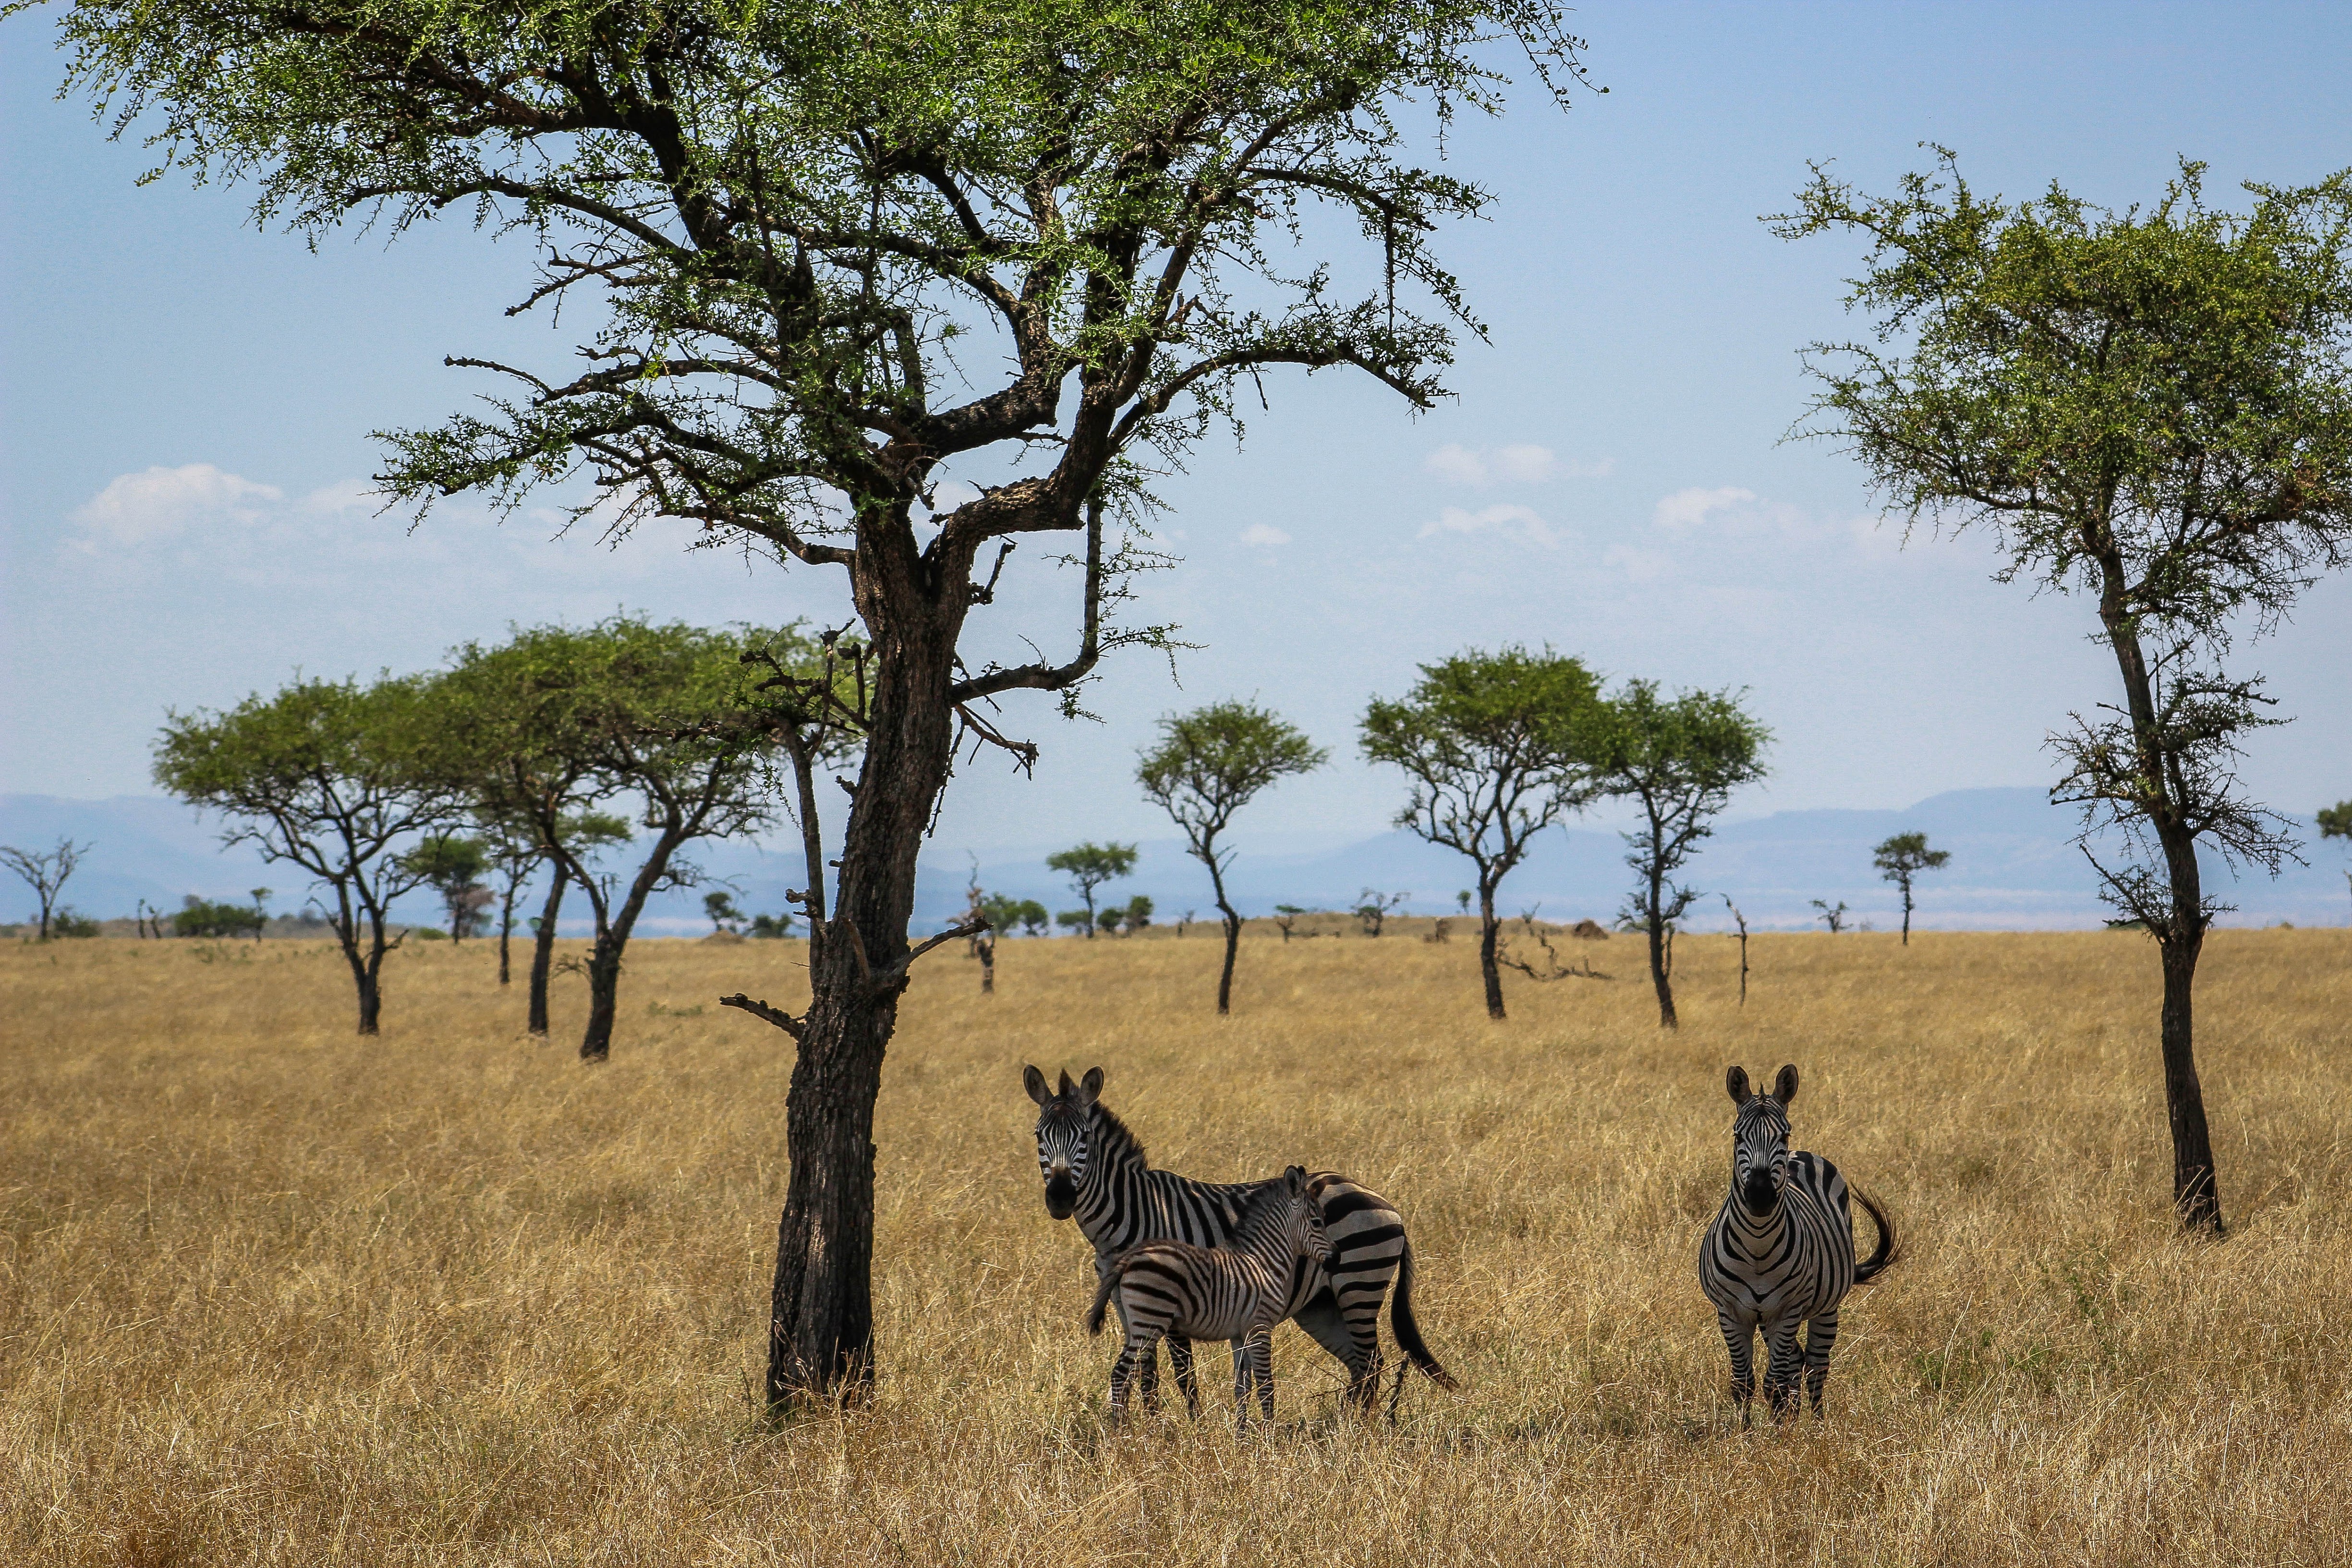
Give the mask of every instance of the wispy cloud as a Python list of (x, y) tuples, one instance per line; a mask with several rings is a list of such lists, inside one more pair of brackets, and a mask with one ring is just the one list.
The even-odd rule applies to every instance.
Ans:
[(1460, 507), (1445, 507), (1437, 519), (1423, 525), (1417, 535), (1423, 539), (1446, 534), (1465, 535), (1492, 531), (1546, 546), (1556, 546), (1560, 541), (1559, 534), (1534, 510), (1520, 504), (1497, 504), (1474, 512)]
[(1687, 488), (1667, 496), (1657, 502), (1654, 514), (1654, 525), (1671, 531), (1682, 531), (1702, 526), (1712, 517), (1757, 502), (1756, 492), (1738, 487)]
[(1265, 548), (1276, 548), (1292, 543), (1292, 536), (1281, 529), (1264, 523), (1255, 523), (1244, 530), (1240, 536), (1240, 542), (1246, 546)]
[(225, 471), (207, 462), (171, 468), (157, 467), (116, 478), (72, 515), (86, 535), (74, 542), (79, 550), (91, 551), (101, 542), (120, 544), (142, 544), (175, 536), (198, 521), (255, 522), (284, 497), (282, 490)]
[(1562, 462), (1550, 448), (1537, 444), (1514, 444), (1475, 450), (1452, 442), (1430, 454), (1424, 461), (1424, 471), (1450, 482), (1481, 488), (1495, 484), (1538, 484), (1556, 478), (1592, 478), (1607, 476), (1614, 465), (1609, 460), (1592, 463)]

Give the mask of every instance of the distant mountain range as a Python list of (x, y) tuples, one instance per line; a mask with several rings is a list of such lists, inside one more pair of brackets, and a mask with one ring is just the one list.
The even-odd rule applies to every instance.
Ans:
[[(1728, 923), (1720, 895), (1729, 894), (1757, 929), (1798, 929), (1812, 924), (1811, 899), (1847, 902), (1855, 919), (1885, 929), (1900, 920), (1897, 895), (1871, 868), (1872, 847), (1895, 832), (1921, 831), (1953, 855), (1949, 867), (1919, 879), (1916, 925), (1928, 929), (2062, 929), (2095, 927), (2105, 915), (2090, 868), (2071, 841), (2074, 816), (2031, 788), (1948, 791), (1903, 810), (1801, 810), (1725, 823), (1689, 867), (1685, 879), (1708, 892), (1691, 918), (1697, 930)], [(140, 899), (171, 910), (187, 894), (243, 900), (254, 887), (274, 887), (273, 910), (299, 910), (307, 891), (290, 867), (268, 865), (248, 848), (222, 849), (216, 826), (169, 799), (129, 795), (99, 801), (0, 795), (0, 843), (45, 849), (63, 836), (93, 845), (66, 892), (70, 905), (93, 917), (129, 916)], [(1343, 910), (1366, 888), (1411, 893), (1410, 912), (1447, 912), (1470, 879), (1468, 862), (1400, 831), (1360, 839), (1312, 844), (1242, 839), (1228, 884), (1244, 915), (1270, 914), (1277, 903)], [(1607, 830), (1553, 831), (1504, 885), (1502, 902), (1512, 914), (1533, 907), (1545, 920), (1612, 919), (1630, 883), (1621, 840)], [(2343, 924), (2352, 916), (2342, 848), (2318, 841), (2315, 824), (2300, 822), (2310, 867), (2236, 880), (2210, 856), (2206, 871), (2219, 896), (2240, 906), (2224, 924)], [(783, 890), (801, 882), (798, 847), (783, 838), (770, 843), (705, 846), (693, 857), (710, 875), (733, 884), (746, 910), (785, 910)], [(1162, 921), (1212, 908), (1207, 875), (1174, 838), (1143, 841), (1136, 876), (1105, 889), (1105, 897), (1150, 896)], [(978, 870), (984, 888), (1066, 910), (1078, 900), (1043, 860), (1057, 843), (983, 854)], [(970, 861), (938, 845), (919, 866), (917, 926), (934, 928), (962, 909)], [(665, 894), (641, 928), (650, 935), (706, 932), (698, 890)], [(0, 879), (0, 918), (25, 918), (34, 908), (30, 889)], [(419, 923), (434, 920), (435, 900), (412, 895), (399, 913)]]

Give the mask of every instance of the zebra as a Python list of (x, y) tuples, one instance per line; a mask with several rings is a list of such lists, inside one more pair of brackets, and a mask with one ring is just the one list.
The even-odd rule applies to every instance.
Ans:
[[(1253, 1384), (1265, 1419), (1274, 1419), (1274, 1389), (1269, 1341), (1273, 1326), (1291, 1316), (1312, 1284), (1312, 1266), (1335, 1263), (1320, 1207), (1309, 1193), (1306, 1169), (1292, 1164), (1277, 1181), (1264, 1184), (1235, 1221), (1228, 1247), (1211, 1247), (1171, 1241), (1147, 1242), (1122, 1254), (1101, 1279), (1087, 1321), (1089, 1335), (1099, 1335), (1111, 1298), (1118, 1298), (1125, 1343), (1111, 1373), (1110, 1400), (1114, 1422), (1124, 1414), (1130, 1382), (1139, 1358), (1156, 1358), (1158, 1342), (1165, 1335), (1230, 1341), (1238, 1426), (1247, 1429)], [(1156, 1406), (1156, 1387), (1146, 1384), (1145, 1403)], [(1197, 1396), (1188, 1388), (1188, 1405), (1197, 1416)]]
[[(1819, 1416), (1841, 1302), (1852, 1288), (1875, 1279), (1899, 1257), (1895, 1226), (1882, 1207), (1858, 1186), (1850, 1187), (1832, 1162), (1808, 1152), (1790, 1152), (1788, 1107), (1798, 1089), (1798, 1068), (1785, 1064), (1768, 1094), (1753, 1094), (1744, 1068), (1728, 1068), (1727, 1089), (1736, 1106), (1732, 1188), (1701, 1242), (1699, 1284), (1717, 1311), (1732, 1364), (1734, 1395), (1747, 1426), (1755, 1386), (1752, 1359), (1753, 1337), (1760, 1328), (1769, 1348), (1765, 1390), (1776, 1420), (1793, 1413), (1801, 1364), (1811, 1408)], [(1856, 1264), (1848, 1191), (1872, 1216), (1879, 1235), (1874, 1254)], [(1796, 1338), (1801, 1322), (1807, 1326), (1801, 1352)]]
[[(1212, 1247), (1228, 1244), (1244, 1208), (1269, 1183), (1210, 1184), (1150, 1168), (1145, 1148), (1098, 1100), (1105, 1072), (1097, 1066), (1075, 1084), (1065, 1071), (1054, 1091), (1035, 1066), (1024, 1068), (1024, 1086), (1041, 1110), (1034, 1128), (1046, 1212), (1055, 1220), (1075, 1217), (1094, 1249), (1098, 1283), (1109, 1277), (1118, 1256), (1138, 1245), (1163, 1239)], [(1336, 1173), (1314, 1172), (1307, 1182), (1332, 1242), (1330, 1264), (1318, 1259), (1290, 1316), (1311, 1338), (1345, 1364), (1349, 1372), (1348, 1402), (1365, 1410), (1376, 1401), (1383, 1361), (1378, 1337), (1378, 1310), (1394, 1279), (1390, 1324), (1405, 1359), (1398, 1367), (1390, 1411), (1393, 1414), (1408, 1368), (1415, 1366), (1444, 1389), (1460, 1386), (1427, 1349), (1412, 1310), (1414, 1257), (1400, 1215), (1381, 1194)], [(1173, 1373), (1194, 1415), (1200, 1406), (1189, 1342), (1179, 1334), (1167, 1340)], [(1145, 1396), (1157, 1394), (1157, 1350), (1141, 1363)]]

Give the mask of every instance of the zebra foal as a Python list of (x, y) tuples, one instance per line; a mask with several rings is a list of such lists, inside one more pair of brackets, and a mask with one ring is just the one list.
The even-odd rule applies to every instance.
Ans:
[[(1841, 1302), (1853, 1287), (1876, 1279), (1898, 1257), (1895, 1226), (1867, 1193), (1850, 1185), (1829, 1160), (1807, 1152), (1790, 1152), (1787, 1108), (1798, 1090), (1798, 1069), (1785, 1064), (1769, 1093), (1754, 1094), (1743, 1067), (1729, 1068), (1726, 1086), (1736, 1106), (1732, 1187), (1702, 1242), (1698, 1267), (1702, 1289), (1716, 1310), (1733, 1367), (1733, 1392), (1746, 1426), (1754, 1393), (1753, 1339), (1760, 1330), (1769, 1348), (1765, 1391), (1775, 1418), (1792, 1415), (1801, 1369), (1811, 1408), (1819, 1415)], [(1879, 1235), (1871, 1257), (1856, 1263), (1848, 1192), (1872, 1216)], [(1801, 1351), (1797, 1337), (1801, 1323), (1806, 1329)]]
[[(1115, 1420), (1125, 1412), (1129, 1388), (1139, 1363), (1156, 1356), (1159, 1341), (1171, 1333), (1188, 1339), (1225, 1339), (1231, 1343), (1238, 1426), (1246, 1429), (1253, 1384), (1265, 1419), (1273, 1420), (1274, 1391), (1269, 1342), (1273, 1327), (1291, 1316), (1318, 1262), (1329, 1268), (1333, 1252), (1319, 1206), (1309, 1194), (1305, 1168), (1294, 1164), (1251, 1200), (1234, 1226), (1231, 1245), (1213, 1247), (1168, 1241), (1142, 1244), (1121, 1256), (1101, 1280), (1087, 1321), (1090, 1335), (1100, 1335), (1112, 1297), (1118, 1298), (1125, 1343), (1111, 1373), (1110, 1400)], [(1147, 1384), (1146, 1403), (1156, 1405), (1156, 1391)]]

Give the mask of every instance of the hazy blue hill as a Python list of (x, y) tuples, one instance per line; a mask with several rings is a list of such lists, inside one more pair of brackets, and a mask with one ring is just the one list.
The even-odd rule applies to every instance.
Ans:
[[(1807, 926), (1812, 898), (1846, 901), (1857, 916), (1886, 928), (1899, 917), (1894, 889), (1872, 873), (1870, 848), (1893, 832), (1918, 829), (1954, 856), (1949, 868), (1920, 879), (1918, 924), (1943, 929), (2082, 928), (2102, 919), (2090, 868), (2070, 841), (2074, 815), (2030, 788), (1948, 791), (1903, 810), (1789, 811), (1725, 824), (1694, 863), (1686, 879), (1708, 892), (1692, 923), (1706, 930), (1727, 920), (1718, 895), (1728, 891), (1758, 928)], [(95, 845), (68, 890), (68, 902), (94, 916), (128, 915), (140, 897), (171, 909), (186, 894), (242, 900), (254, 886), (277, 888), (274, 909), (298, 909), (307, 892), (289, 868), (267, 866), (248, 849), (223, 851), (215, 826), (172, 801), (134, 795), (94, 801), (0, 795), (0, 842), (44, 848), (65, 834)], [(1281, 843), (1242, 837), (1230, 886), (1245, 914), (1268, 914), (1276, 903), (1344, 909), (1365, 886), (1412, 892), (1414, 912), (1443, 912), (1469, 880), (1467, 861), (1399, 831), (1352, 840), (1338, 834)], [(1630, 879), (1615, 833), (1581, 827), (1547, 834), (1534, 856), (1504, 886), (1504, 906), (1512, 912), (1537, 907), (1546, 919), (1613, 918)], [(2342, 870), (2347, 857), (2302, 823), (2312, 867), (2235, 886), (2212, 857), (2207, 868), (2224, 896), (2242, 906), (2225, 924), (2343, 924), (2352, 909)], [(712, 874), (733, 881), (747, 910), (784, 911), (783, 889), (801, 881), (798, 847), (781, 839), (771, 846), (709, 846), (696, 858)], [(1148, 892), (1163, 919), (1212, 909), (1207, 878), (1174, 837), (1144, 841), (1137, 876), (1107, 890), (1119, 900)], [(1043, 860), (1061, 842), (988, 852), (979, 869), (984, 887), (1066, 909), (1077, 901)], [(921, 865), (917, 923), (931, 929), (961, 908), (969, 862), (950, 846), (934, 845)], [(655, 935), (704, 931), (697, 891), (664, 898), (643, 928)], [(0, 881), (0, 918), (23, 918), (32, 908), (29, 889)], [(433, 900), (413, 897), (402, 907), (408, 919), (432, 920)]]

